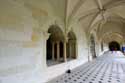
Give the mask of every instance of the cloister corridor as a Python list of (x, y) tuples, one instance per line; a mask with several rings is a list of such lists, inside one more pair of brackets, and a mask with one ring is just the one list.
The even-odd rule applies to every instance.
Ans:
[(71, 73), (66, 73), (60, 76), (59, 76), (52, 80), (46, 83), (125, 83), (125, 56), (119, 51), (113, 52), (113, 53), (110, 51), (108, 51), (106, 52), (101, 56), (94, 60), (95, 61), (88, 62), (72, 70), (71, 69)]
[(0, 0), (0, 83), (125, 83), (125, 0)]

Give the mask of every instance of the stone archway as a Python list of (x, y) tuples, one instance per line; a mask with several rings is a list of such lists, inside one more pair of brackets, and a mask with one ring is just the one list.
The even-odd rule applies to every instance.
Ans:
[(96, 54), (95, 47), (95, 40), (93, 36), (91, 36), (90, 39), (90, 48), (91, 54), (93, 59), (96, 58)]
[(77, 58), (76, 49), (76, 42), (77, 40), (75, 35), (74, 32), (70, 31), (68, 34), (68, 38), (67, 49), (67, 59), (72, 60), (72, 59), (76, 59)]
[(113, 41), (109, 43), (109, 50), (112, 51), (120, 51), (121, 49), (120, 48), (120, 44), (118, 42), (114, 41)]
[(47, 51), (46, 50), (47, 54), (46, 52), (47, 55), (46, 59), (47, 61), (47, 65), (49, 66), (61, 63), (63, 60), (63, 42), (64, 38), (62, 30), (56, 25), (54, 25), (50, 26), (50, 28), (48, 29), (48, 33), (50, 33), (49, 39), (47, 41), (47, 47), (46, 45)]

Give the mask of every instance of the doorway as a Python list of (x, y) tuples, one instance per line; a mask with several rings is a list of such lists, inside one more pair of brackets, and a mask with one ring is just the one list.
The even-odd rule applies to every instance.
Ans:
[(120, 48), (120, 44), (118, 42), (114, 41), (113, 41), (109, 43), (109, 50), (112, 51), (120, 51), (121, 49)]

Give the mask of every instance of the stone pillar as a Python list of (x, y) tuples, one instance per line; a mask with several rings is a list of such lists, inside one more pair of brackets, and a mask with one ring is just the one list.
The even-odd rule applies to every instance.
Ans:
[(55, 44), (56, 43), (52, 42), (52, 60), (55, 60)]
[(75, 39), (74, 41), (74, 57), (76, 60), (77, 56), (77, 49), (76, 51), (77, 45)]
[(67, 60), (66, 55), (67, 57), (66, 52), (66, 41), (64, 41), (63, 46), (63, 52), (64, 50), (63, 54), (64, 58), (64, 62), (68, 61)]
[(64, 62), (68, 61), (67, 60), (67, 46), (68, 38), (66, 34), (65, 34), (64, 38), (63, 47), (63, 52)]
[(57, 61), (61, 60), (60, 59), (60, 42), (57, 42)]
[[(45, 71), (47, 67), (47, 63), (46, 54), (46, 44), (48, 39), (50, 35), (49, 33), (42, 31), (44, 32), (40, 33), (38, 32), (40, 36), (41, 40), (39, 42), (40, 45), (39, 45), (41, 49), (40, 50), (40, 55), (38, 56), (41, 56), (37, 58), (40, 59), (36, 61), (39, 61), (41, 62), (41, 67), (40, 65), (38, 66), (42, 68), (41, 69)], [(38, 31), (39, 31), (39, 30), (38, 29)], [(42, 42), (42, 43), (41, 44), (41, 42)], [(43, 55), (43, 56), (42, 57), (42, 55)]]
[(69, 57), (72, 58), (72, 45), (70, 41), (69, 42)]

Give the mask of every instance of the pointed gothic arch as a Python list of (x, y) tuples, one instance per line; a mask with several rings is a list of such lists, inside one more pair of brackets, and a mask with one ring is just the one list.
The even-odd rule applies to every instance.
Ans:
[(77, 46), (77, 41), (75, 33), (72, 31), (71, 30), (68, 34), (68, 38), (67, 47), (67, 58), (70, 59), (76, 59), (77, 57), (77, 50), (76, 52), (77, 48), (76, 50)]
[(63, 63), (63, 42), (64, 38), (62, 30), (60, 29), (61, 28), (56, 25), (53, 25), (49, 27), (51, 28), (48, 29), (48, 33), (50, 33), (50, 35), (47, 41), (46, 48), (47, 48), (46, 51), (47, 49), (46, 53), (47, 55), (46, 58), (48, 67), (49, 66), (61, 63), (62, 61)]

